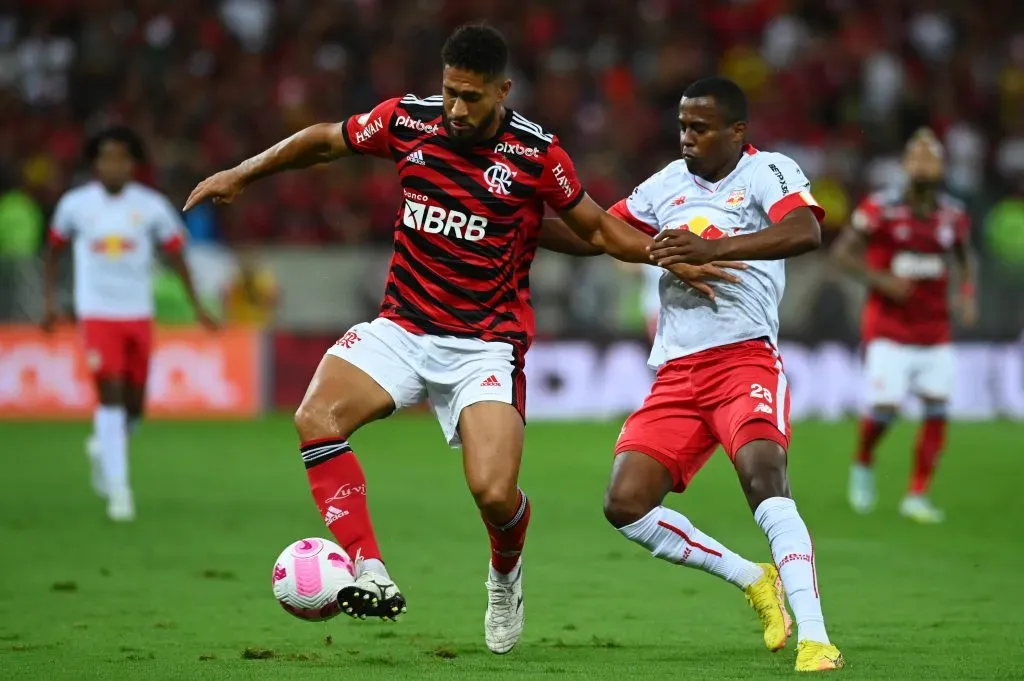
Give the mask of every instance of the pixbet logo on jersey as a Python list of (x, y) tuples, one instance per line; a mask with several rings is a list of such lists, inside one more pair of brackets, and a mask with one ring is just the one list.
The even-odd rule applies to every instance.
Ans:
[(434, 205), (427, 205), (428, 196), (406, 191), (402, 219), (403, 225), (412, 229), (429, 233), (442, 233), (446, 236), (469, 241), (478, 241), (486, 236), (487, 218), (475, 215), (471, 215), (455, 210), (450, 210)]
[(516, 142), (500, 142), (494, 147), (494, 151), (497, 153), (521, 155), (527, 157), (536, 157), (541, 153), (537, 147), (526, 147)]
[(425, 123), (422, 121), (403, 115), (396, 118), (396, 124), (403, 127), (430, 134), (436, 134), (438, 131), (438, 125)]

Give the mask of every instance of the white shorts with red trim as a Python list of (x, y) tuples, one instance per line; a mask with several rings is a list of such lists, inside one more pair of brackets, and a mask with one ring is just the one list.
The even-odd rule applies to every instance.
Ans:
[(413, 334), (388, 319), (378, 318), (371, 322), (356, 324), (325, 353), (344, 359), (364, 372), (388, 392), (398, 409), (415, 406), (428, 397), (448, 444), (453, 447), (461, 446), (458, 425), (462, 410), (478, 402), (493, 401), (510, 404), (525, 416), (525, 377), (519, 355), (511, 344), (468, 338)]

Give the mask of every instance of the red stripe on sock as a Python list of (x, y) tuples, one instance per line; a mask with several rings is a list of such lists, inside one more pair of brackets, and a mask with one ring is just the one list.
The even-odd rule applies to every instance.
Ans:
[(812, 581), (815, 597), (820, 599), (817, 581), (815, 558), (815, 553), (813, 539), (808, 531), (808, 535), (811, 546), (811, 557)]
[(684, 540), (688, 545), (703, 551), (708, 554), (718, 557), (722, 557), (721, 553), (700, 544), (692, 541), (682, 530), (667, 523), (659, 520), (658, 525), (672, 532)]

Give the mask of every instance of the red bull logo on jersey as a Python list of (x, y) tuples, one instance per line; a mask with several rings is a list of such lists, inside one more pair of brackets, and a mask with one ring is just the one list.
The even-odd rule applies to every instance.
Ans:
[(728, 233), (722, 229), (710, 223), (708, 219), (702, 216), (699, 216), (694, 218), (680, 228), (697, 235), (704, 239), (710, 240), (714, 240), (726, 237)]
[(733, 208), (739, 206), (743, 201), (745, 197), (745, 189), (741, 189), (732, 190), (727, 196), (725, 203), (726, 207)]
[(111, 258), (117, 258), (127, 253), (134, 251), (137, 245), (135, 241), (121, 236), (111, 235), (92, 241), (91, 246), (92, 252), (105, 255)]

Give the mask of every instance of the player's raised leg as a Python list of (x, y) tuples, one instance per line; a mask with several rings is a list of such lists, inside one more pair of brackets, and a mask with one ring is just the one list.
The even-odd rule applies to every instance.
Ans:
[[(753, 563), (733, 552), (713, 538), (697, 529), (687, 517), (661, 504), (669, 491), (683, 492), (689, 479), (709, 458), (718, 444), (702, 420), (681, 413), (676, 405), (662, 400), (667, 394), (664, 368), (651, 394), (643, 406), (627, 420), (616, 446), (616, 457), (604, 503), (604, 513), (609, 522), (627, 539), (644, 547), (656, 557), (669, 562), (696, 568), (717, 576), (743, 590), (762, 622), (766, 647), (773, 652), (783, 648), (789, 634), (790, 621), (784, 605), (781, 583), (773, 565)], [(668, 410), (658, 408), (662, 403)]]
[[(393, 396), (368, 374), (347, 360), (335, 355), (333, 347), (323, 358), (295, 415), (295, 425), (300, 438), (302, 458), (306, 468), (313, 497), (324, 520), (335, 539), (357, 561), (356, 583), (338, 594), (343, 611), (354, 617), (376, 616), (393, 619), (405, 611), (405, 600), (385, 568), (369, 514), (366, 479), (361, 466), (348, 441), (349, 436), (364, 424), (388, 415), (397, 407)], [(354, 330), (345, 335), (342, 342), (362, 342), (364, 338)]]
[(517, 484), (522, 455), (524, 428), (523, 417), (514, 405), (498, 401), (480, 401), (463, 408), (458, 419), (458, 430), (462, 444), (464, 469), (468, 487), (481, 514), (489, 536), (491, 552), (487, 582), (488, 604), (485, 616), (485, 641), (490, 651), (500, 654), (509, 652), (519, 640), (524, 624), (522, 555), (530, 518), (530, 502)]
[(785, 439), (772, 423), (762, 420), (748, 422), (740, 430), (734, 442), (743, 443), (734, 454), (734, 462), (745, 494), (758, 524), (767, 536), (776, 565), (797, 623), (798, 646), (796, 671), (820, 671), (840, 668), (845, 665), (841, 653), (829, 640), (821, 607), (813, 545), (809, 532), (792, 498), (787, 472), (787, 455), (784, 446)]
[(947, 404), (944, 399), (922, 398), (924, 409), (923, 420), (919, 428), (914, 453), (914, 462), (908, 491), (900, 506), (900, 514), (919, 523), (940, 523), (944, 518), (944, 513), (933, 504), (928, 494), (938, 461), (945, 443), (947, 420)]

